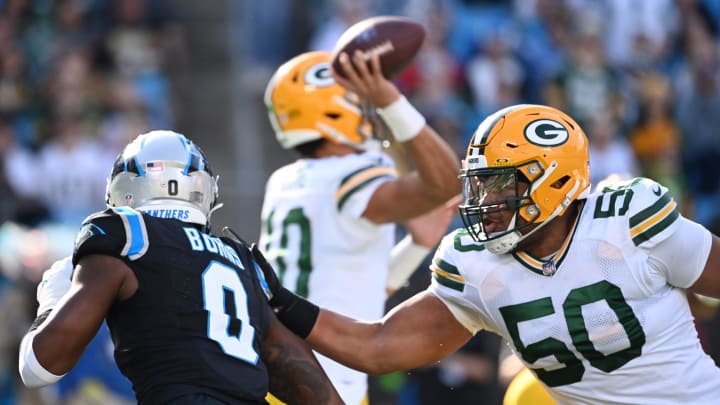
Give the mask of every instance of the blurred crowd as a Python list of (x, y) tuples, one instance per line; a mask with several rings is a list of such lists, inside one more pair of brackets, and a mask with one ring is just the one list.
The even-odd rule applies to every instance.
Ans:
[[(312, 49), (332, 49), (339, 35), (352, 24), (371, 15), (402, 14), (423, 22), (428, 36), (414, 63), (396, 79), (400, 88), (440, 134), (453, 144), (460, 158), (476, 125), (489, 113), (509, 104), (546, 103), (566, 111), (584, 127), (590, 141), (591, 177), (594, 184), (611, 174), (627, 177), (645, 175), (670, 187), (684, 214), (720, 234), (720, 177), (713, 171), (720, 158), (720, 48), (720, 0), (407, 0), (399, 1), (361, 0), (268, 0), (245, 4), (244, 11), (252, 14), (252, 42), (245, 52), (250, 63), (271, 71), (295, 54)], [(16, 367), (18, 341), (34, 316), (34, 289), (42, 271), (53, 260), (69, 253), (77, 226), (85, 216), (104, 207), (105, 180), (115, 155), (128, 140), (149, 128), (175, 128), (178, 114), (178, 74), (191, 50), (184, 39), (181, 21), (166, 2), (154, 0), (0, 0), (0, 326), (0, 404), (29, 403), (104, 403), (132, 401), (126, 380), (102, 368), (113, 369), (107, 335), (99, 335), (95, 357), (55, 387), (30, 393), (19, 388)], [(460, 405), (480, 396), (498, 404), (509, 374), (503, 370), (503, 349), (493, 336), (482, 334), (460, 353), (431, 368), (375, 379), (371, 397), (376, 403), (433, 404), (447, 402)], [(703, 344), (720, 365), (720, 319), (711, 313), (706, 320), (697, 319)], [(418, 271), (410, 287), (424, 288), (430, 276)]]
[(17, 349), (20, 338), (35, 315), (35, 287), (43, 271), (55, 260), (72, 252), (74, 236), (80, 223), (88, 214), (103, 209), (106, 178), (118, 151), (131, 139), (150, 128), (173, 128), (175, 112), (173, 92), (175, 69), (185, 53), (182, 37), (167, 8), (146, 0), (2, 0), (0, 6), (0, 322), (0, 404), (30, 403), (81, 403), (81, 398), (99, 398), (101, 403), (133, 400), (129, 384), (115, 369), (107, 330), (103, 329), (78, 367), (55, 387), (30, 393), (19, 388), (17, 372)]
[(720, 85), (719, 44), (720, 2), (713, 0), (668, 0), (646, 1), (610, 0), (535, 0), (529, 1), (409, 0), (401, 7), (389, 10), (378, 1), (333, 1), (335, 14), (320, 24), (308, 43), (309, 48), (332, 49), (338, 33), (354, 21), (386, 11), (407, 15), (423, 22), (427, 29), (427, 38), (413, 65), (398, 78), (401, 88), (444, 136), (455, 140), (461, 156), (476, 124), (488, 114), (504, 106), (520, 103), (539, 103), (552, 105), (566, 111), (582, 125), (591, 141), (591, 177), (594, 184), (613, 173), (625, 176), (647, 175), (671, 187), (685, 214), (708, 226), (718, 217), (720, 204), (720, 179), (713, 174), (712, 163), (720, 158), (720, 137), (715, 134), (720, 106)]

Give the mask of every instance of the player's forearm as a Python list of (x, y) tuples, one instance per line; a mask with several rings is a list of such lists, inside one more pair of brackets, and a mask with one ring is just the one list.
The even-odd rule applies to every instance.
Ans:
[(429, 197), (439, 203), (447, 200), (461, 191), (461, 183), (458, 176), (460, 170), (459, 159), (449, 145), (430, 127), (426, 125), (417, 136), (405, 144), (415, 168), (427, 191)]
[(399, 323), (402, 319), (392, 320), (385, 319), (381, 321), (369, 322), (359, 321), (328, 310), (322, 309), (312, 331), (306, 339), (314, 349), (326, 356), (347, 366), (374, 375), (380, 375), (395, 371), (406, 370), (425, 365), (429, 361), (424, 354), (407, 347), (407, 343), (403, 336), (408, 336), (410, 332), (405, 333)]
[(444, 201), (460, 192), (461, 186), (458, 176), (460, 167), (458, 158), (453, 150), (432, 128), (427, 125), (424, 116), (404, 97), (400, 97), (388, 105), (377, 110), (392, 133), (395, 140), (405, 145), (411, 160), (417, 171), (427, 198), (439, 203)]
[(383, 349), (382, 345), (377, 344), (376, 336), (380, 331), (379, 324), (359, 321), (328, 310), (322, 309), (310, 334), (306, 339), (315, 350), (349, 367), (371, 374), (381, 374), (394, 370), (388, 370), (387, 365), (382, 363), (383, 357), (379, 355)]
[(325, 375), (323, 370), (309, 349), (304, 349), (300, 346), (280, 342), (264, 345), (262, 355), (269, 372), (270, 393), (288, 403), (309, 404), (342, 404), (341, 400), (335, 389)]
[(407, 370), (436, 362), (459, 349), (472, 337), (471, 333), (458, 323), (440, 300), (431, 293), (426, 291), (418, 294), (395, 307), (380, 321), (368, 323), (359, 321), (322, 309), (307, 339), (316, 350), (333, 359), (350, 367), (372, 374), (384, 374), (392, 371)]

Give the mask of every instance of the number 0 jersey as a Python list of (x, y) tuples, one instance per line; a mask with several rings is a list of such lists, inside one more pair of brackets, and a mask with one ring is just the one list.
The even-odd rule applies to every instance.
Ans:
[(500, 255), (489, 253), (462, 229), (445, 237), (433, 259), (431, 291), (445, 303), (458, 321), (473, 333), (483, 329), (499, 334), (550, 389), (553, 396), (560, 403), (585, 404), (711, 404), (718, 400), (720, 393), (720, 370), (701, 348), (684, 290), (695, 282), (703, 270), (710, 249), (711, 237), (708, 231), (682, 217), (666, 188), (648, 179), (639, 178), (609, 187), (588, 197), (572, 231), (559, 251), (550, 257), (536, 258), (522, 252)]
[[(396, 170), (388, 156), (378, 153), (361, 153), (343, 156), (318, 159), (301, 159), (274, 172), (267, 183), (262, 212), (262, 228), (260, 243), (285, 287), (321, 306), (360, 319), (378, 319), (384, 312), (390, 253), (395, 241), (394, 224), (375, 224), (361, 217), (376, 189), (384, 182), (396, 177)], [(367, 390), (366, 375), (338, 364), (320, 355), (316, 355), (345, 402), (351, 405), (359, 404)]]
[(121, 259), (132, 269), (138, 282), (137, 292), (130, 299), (115, 302), (107, 314), (107, 321), (115, 346), (115, 358), (119, 368), (131, 381), (139, 403), (156, 404), (187, 394), (203, 393), (228, 403), (263, 403), (268, 387), (267, 371), (259, 358), (260, 348), (268, 326), (269, 307), (257, 271), (247, 250), (227, 239), (204, 233), (198, 226), (175, 219), (157, 218), (123, 206), (88, 217), (78, 235), (73, 260), (74, 265), (86, 255), (97, 254), (109, 255)]

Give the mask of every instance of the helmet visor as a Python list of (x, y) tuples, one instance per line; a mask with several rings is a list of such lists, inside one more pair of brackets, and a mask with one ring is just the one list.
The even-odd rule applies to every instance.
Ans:
[[(459, 207), (464, 226), (476, 241), (488, 241), (505, 235), (518, 229), (519, 217), (519, 209), (533, 203), (527, 195), (529, 184), (514, 166), (505, 168), (493, 168), (470, 170), (462, 174), (464, 202)], [(495, 226), (492, 231), (488, 229), (487, 223), (502, 223), (500, 227)]]

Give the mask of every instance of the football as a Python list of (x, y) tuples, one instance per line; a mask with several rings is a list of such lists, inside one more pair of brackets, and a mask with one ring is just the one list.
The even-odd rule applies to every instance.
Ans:
[(368, 59), (373, 54), (379, 54), (382, 73), (387, 78), (391, 78), (398, 74), (410, 64), (420, 48), (425, 38), (425, 29), (421, 24), (409, 18), (400, 16), (377, 16), (360, 21), (348, 28), (339, 38), (333, 51), (332, 66), (339, 75), (346, 77), (339, 60), (339, 55), (344, 52), (351, 57), (356, 50), (361, 50), (365, 52)]

